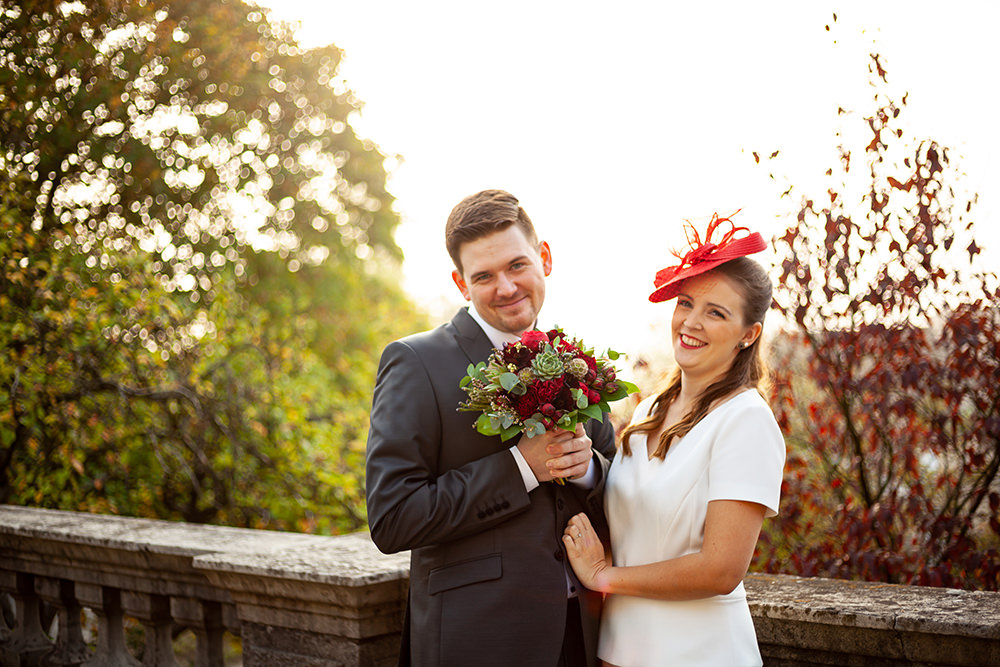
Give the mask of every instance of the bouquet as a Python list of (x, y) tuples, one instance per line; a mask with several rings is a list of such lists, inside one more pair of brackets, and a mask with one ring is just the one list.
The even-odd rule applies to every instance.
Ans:
[(459, 411), (482, 411), (474, 427), (483, 435), (499, 435), (505, 441), (522, 432), (532, 438), (556, 427), (573, 432), (578, 424), (592, 418), (602, 422), (604, 412), (610, 412), (609, 404), (639, 390), (634, 384), (618, 379), (611, 361), (620, 357), (618, 353), (608, 349), (607, 357), (597, 357), (578, 340), (567, 338), (560, 328), (545, 332), (534, 330), (526, 331), (519, 341), (494, 350), (486, 361), (470, 366), (460, 385), (468, 394), (468, 400), (459, 404)]

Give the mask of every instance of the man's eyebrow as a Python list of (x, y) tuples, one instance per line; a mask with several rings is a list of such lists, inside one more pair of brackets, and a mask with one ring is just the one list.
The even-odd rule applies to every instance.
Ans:
[[(527, 255), (522, 255), (517, 257), (513, 258), (509, 261), (507, 266), (511, 266), (518, 263), (522, 263), (529, 259)], [(470, 276), (470, 280), (474, 280), (479, 277), (491, 275), (492, 271), (481, 271), (474, 273)]]

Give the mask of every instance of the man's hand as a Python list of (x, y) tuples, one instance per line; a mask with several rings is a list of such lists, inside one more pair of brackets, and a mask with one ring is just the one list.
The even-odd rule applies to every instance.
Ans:
[(577, 424), (575, 432), (558, 429), (547, 431), (541, 435), (530, 438), (522, 436), (517, 447), (529, 465), (536, 478), (540, 482), (551, 481), (556, 478), (572, 479), (584, 476), (587, 472), (593, 455), (592, 442), (581, 424)]

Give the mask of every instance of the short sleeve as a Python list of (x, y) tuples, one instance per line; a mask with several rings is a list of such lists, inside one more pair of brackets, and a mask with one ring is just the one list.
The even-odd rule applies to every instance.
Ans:
[(708, 500), (738, 500), (758, 503), (766, 507), (765, 517), (775, 516), (778, 510), (785, 457), (785, 442), (771, 410), (755, 392), (751, 396), (755, 399), (739, 407), (722, 425), (713, 446), (709, 468), (709, 487)]

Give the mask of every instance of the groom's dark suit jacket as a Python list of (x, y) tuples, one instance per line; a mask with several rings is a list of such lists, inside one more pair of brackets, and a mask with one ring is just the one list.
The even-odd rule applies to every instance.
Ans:
[[(525, 667), (555, 667), (560, 653), (567, 609), (567, 570), (579, 596), (589, 665), (594, 665), (601, 598), (581, 587), (567, 566), (561, 536), (569, 517), (584, 510), (598, 526), (604, 523), (602, 496), (607, 466), (614, 453), (614, 432), (608, 420), (585, 425), (594, 445), (598, 483), (589, 491), (545, 482), (529, 494), (509, 448), (514, 441), (480, 435), (474, 428), (476, 413), (455, 410), (468, 397), (458, 385), (469, 364), (486, 360), (492, 349), (489, 339), (464, 308), (447, 325), (391, 343), (382, 353), (373, 400), (367, 459), (368, 518), (374, 543), (386, 554), (411, 549), (409, 624), (404, 630), (404, 648), (409, 644), (413, 665)], [(401, 665), (410, 663), (406, 655), (401, 655)]]

